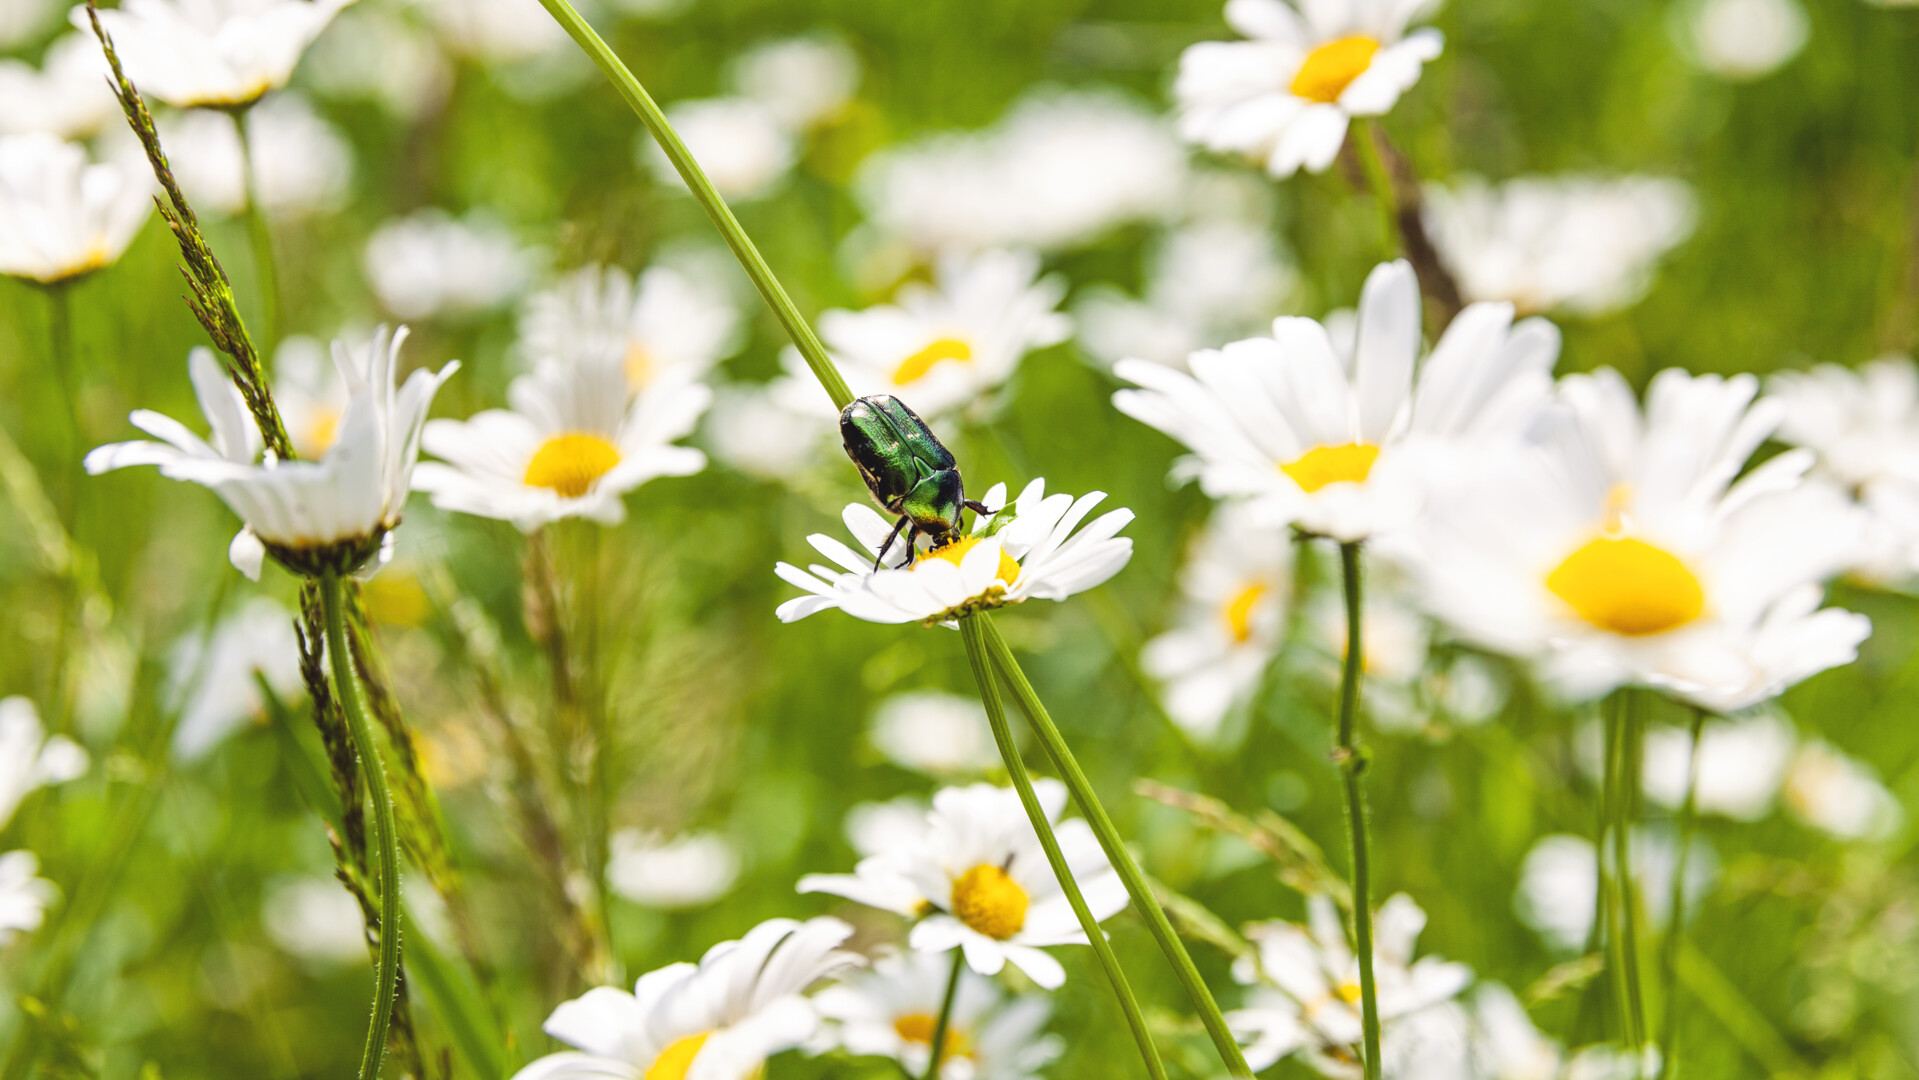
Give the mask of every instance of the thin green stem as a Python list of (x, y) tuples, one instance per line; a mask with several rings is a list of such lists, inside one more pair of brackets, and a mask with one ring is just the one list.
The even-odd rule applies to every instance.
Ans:
[(1660, 1059), (1659, 1080), (1671, 1080), (1677, 1072), (1674, 1056), (1677, 1034), (1679, 991), (1677, 970), (1680, 945), (1684, 938), (1684, 909), (1685, 885), (1693, 830), (1695, 826), (1701, 738), (1707, 715), (1706, 709), (1695, 708), (1690, 733), (1687, 787), (1680, 811), (1678, 847), (1670, 888), (1667, 930), (1662, 946), (1662, 974), (1667, 991), (1659, 1044)]
[(828, 355), (824, 347), (729, 208), (658, 107), (639, 81), (567, 0), (539, 0), (612, 83), (654, 137), (711, 220), (838, 409), (843, 409), (854, 396)]
[(1609, 854), (1618, 821), (1620, 741), (1622, 700), (1616, 693), (1603, 708), (1604, 735), (1601, 797), (1598, 829), (1595, 839), (1597, 886), (1594, 932), (1606, 956), (1607, 979), (1613, 989), (1613, 1002), (1623, 1040), (1629, 1041), (1627, 995), (1624, 979), (1624, 962), (1619, 953), (1618, 906), (1615, 882), (1619, 866)]
[[(1000, 641), (987, 615), (979, 614), (960, 621), (969, 661), (997, 746), (1017, 792), (1058, 881), (1109, 980), (1152, 1080), (1165, 1080), (1165, 1071), (1139, 1006), (1107, 938), (1087, 906), (1055, 836), (1044, 808), (1040, 805), (1010, 729), (988, 655), (989, 640)], [(940, 1050), (935, 1042), (935, 1064)], [(936, 1073), (929, 1071), (928, 1080), (933, 1080)]]
[(328, 658), (332, 667), (336, 695), (344, 713), (373, 806), (379, 859), (380, 936), (375, 995), (359, 1074), (359, 1080), (377, 1080), (384, 1055), (399, 979), (401, 927), (399, 853), (392, 799), (346, 639), (341, 579), (331, 572), (320, 579)]
[(261, 342), (270, 348), (278, 339), (280, 316), (280, 295), (277, 268), (270, 228), (263, 209), (255, 169), (248, 123), (251, 106), (231, 111), (238, 136), (246, 205), (244, 212), (261, 300)]
[(1223, 1015), (1185, 947), (1079, 765), (1001, 633), (985, 613), (966, 620), (966, 625), (978, 623), (998, 668), (1087, 821), (1176, 974), (1226, 1066), (1233, 1075), (1249, 1078), (1252, 1074)]
[(953, 951), (953, 958), (935, 1028), (930, 1041), (930, 1056), (923, 1080), (937, 1080), (940, 1074), (958, 989), (965, 963), (963, 950), (956, 947)]
[(1362, 781), (1366, 763), (1356, 732), (1359, 693), (1364, 671), (1361, 550), (1358, 542), (1341, 542), (1340, 547), (1347, 630), (1339, 703), (1337, 758), (1345, 789), (1352, 860), (1353, 911), (1355, 950), (1359, 967), (1365, 1076), (1370, 1080), (1378, 1080), (1381, 1075), (1380, 1029), (1375, 978), (1372, 915), (1370, 908), (1370, 866), (1366, 801)]
[(1614, 834), (1621, 936), (1620, 946), (1627, 997), (1627, 1022), (1635, 1055), (1634, 1076), (1643, 1073), (1643, 1049), (1648, 1039), (1640, 965), (1638, 930), (1639, 901), (1635, 873), (1630, 856), (1631, 827), (1637, 816), (1638, 792), (1641, 771), (1644, 697), (1640, 690), (1628, 690), (1626, 696), (1619, 741), (1620, 753), (1617, 808), (1618, 814)]
[(1373, 123), (1366, 119), (1354, 119), (1349, 136), (1354, 143), (1360, 163), (1368, 184), (1378, 204), (1387, 251), (1397, 255), (1401, 249), (1397, 199), (1390, 175), (1387, 170), (1374, 137)]

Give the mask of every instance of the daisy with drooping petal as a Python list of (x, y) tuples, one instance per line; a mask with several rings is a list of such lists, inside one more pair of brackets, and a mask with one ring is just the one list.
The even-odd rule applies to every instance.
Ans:
[(1440, 33), (1427, 27), (1407, 33), (1408, 24), (1436, 9), (1439, 0), (1228, 0), (1224, 11), (1227, 21), (1250, 41), (1199, 43), (1183, 52), (1174, 92), (1180, 106), (1180, 134), (1217, 152), (1242, 155), (1260, 162), (1275, 177), (1288, 177), (1300, 169), (1323, 172), (1338, 154), (1351, 118), (1384, 115), (1419, 78), (1423, 64), (1436, 58), (1443, 47)]
[(258, 578), (264, 556), (269, 554), (293, 572), (314, 577), (326, 572), (374, 572), (390, 555), (389, 536), (400, 520), (416, 460), (426, 414), (439, 387), (460, 367), (451, 360), (437, 373), (419, 369), (398, 384), (399, 351), (408, 332), (380, 327), (363, 346), (333, 343), (333, 357), (349, 396), (335, 442), (319, 461), (256, 461), (263, 443), (240, 395), (209, 350), (197, 347), (189, 356), (189, 373), (202, 409), (213, 430), (208, 442), (175, 420), (144, 409), (131, 414), (131, 423), (164, 442), (128, 442), (97, 447), (84, 458), (91, 475), (136, 465), (158, 465), (163, 476), (210, 487), (246, 523), (228, 550), (231, 562), (251, 578)]
[[(1323, 1075), (1339, 1078), (1360, 1076), (1362, 1029), (1358, 962), (1348, 945), (1340, 915), (1330, 899), (1317, 895), (1308, 897), (1308, 921), (1305, 926), (1277, 920), (1246, 927), (1246, 936), (1257, 948), (1257, 956), (1236, 960), (1232, 973), (1239, 982), (1253, 987), (1246, 1006), (1227, 1014), (1228, 1022), (1246, 1045), (1246, 1063), (1260, 1071), (1296, 1053)], [(1417, 1014), (1453, 1000), (1473, 979), (1469, 968), (1430, 956), (1413, 960), (1415, 943), (1427, 920), (1424, 912), (1406, 894), (1389, 897), (1375, 916), (1375, 976), (1384, 1063), (1406, 1056), (1396, 1044)]]
[(0, 827), (4, 827), (23, 799), (40, 787), (70, 781), (83, 775), (90, 760), (85, 750), (64, 735), (46, 735), (37, 709), (29, 698), (18, 696), (0, 699)]
[(768, 1057), (806, 1042), (814, 1033), (819, 1017), (803, 992), (817, 982), (860, 963), (858, 956), (837, 949), (853, 929), (835, 918), (816, 918), (803, 923), (780, 918), (761, 923), (740, 940), (715, 945), (698, 964), (676, 963), (641, 976), (632, 993), (602, 986), (558, 1007), (543, 1025), (545, 1033), (579, 1050), (546, 1055), (519, 1070), (514, 1080), (745, 1080), (758, 1074)]
[[(830, 1025), (826, 1044), (857, 1056), (882, 1056), (896, 1061), (915, 1078), (926, 1073), (950, 966), (943, 955), (919, 952), (882, 954), (871, 967), (819, 992), (813, 1002)], [(1044, 997), (1032, 996), (1007, 1001), (994, 982), (968, 969), (961, 972), (938, 1075), (943, 1080), (1036, 1080), (1037, 1071), (1059, 1056), (1064, 1047), (1059, 1037), (1041, 1034), (1052, 1009)]]
[[(1106, 494), (1097, 491), (1076, 499), (1066, 494), (1046, 495), (1044, 479), (1034, 479), (1012, 505), (1012, 521), (1000, 522), (1006, 513), (978, 516), (972, 532), (939, 547), (914, 547), (911, 565), (895, 569), (902, 547), (896, 540), (882, 569), (873, 566), (894, 526), (866, 504), (849, 504), (841, 517), (860, 546), (857, 550), (821, 533), (808, 538), (813, 547), (838, 566), (776, 564), (777, 575), (810, 594), (783, 603), (776, 614), (787, 623), (833, 607), (871, 622), (956, 625), (957, 618), (1034, 599), (1060, 600), (1104, 583), (1125, 566), (1132, 554), (1132, 540), (1115, 535), (1134, 517), (1130, 509), (1109, 510), (1080, 530), (1079, 526)], [(997, 483), (983, 498), (987, 506), (1006, 507), (1005, 485)]]
[[(1047, 990), (1062, 985), (1066, 971), (1043, 947), (1087, 942), (1015, 791), (984, 783), (945, 789), (935, 795), (926, 833), (861, 862), (853, 875), (809, 875), (799, 883), (800, 892), (826, 892), (918, 919), (908, 941), (915, 950), (940, 953), (959, 947), (973, 971), (995, 976), (1009, 961)], [(1033, 786), (1090, 912), (1103, 921), (1128, 905), (1126, 889), (1108, 863), (1090, 827), (1082, 819), (1058, 822), (1066, 800), (1066, 788), (1056, 780), (1040, 777)]]
[(1180, 576), (1181, 610), (1177, 625), (1146, 643), (1140, 659), (1146, 673), (1163, 682), (1162, 704), (1172, 718), (1197, 739), (1216, 737), (1231, 712), (1249, 701), (1281, 644), (1291, 588), (1290, 537), (1285, 529), (1261, 524), (1241, 505), (1220, 506), (1196, 541)]
[(151, 209), (152, 180), (144, 162), (89, 162), (85, 148), (44, 132), (0, 137), (0, 274), (45, 284), (70, 281), (117, 262), (139, 231)]
[(618, 267), (588, 266), (531, 298), (520, 326), (520, 349), (532, 363), (610, 363), (624, 368), (631, 391), (637, 392), (658, 380), (693, 381), (703, 376), (715, 363), (739, 349), (742, 337), (739, 312), (723, 289), (672, 266), (654, 266), (634, 280)]
[(0, 945), (5, 945), (20, 934), (38, 929), (43, 922), (45, 911), (59, 895), (52, 883), (38, 877), (38, 860), (31, 851), (17, 850), (0, 854)]
[[(304, 51), (351, 0), (125, 0), (118, 9), (98, 12), (130, 80), (147, 94), (173, 106), (229, 108), (251, 104), (270, 91), (285, 86)], [(86, 10), (76, 7), (72, 19), (81, 30), (91, 30)]]
[(1536, 443), (1462, 471), (1453, 490), (1430, 500), (1429, 516), (1407, 558), (1418, 570), (1428, 609), (1472, 640), (1513, 655), (1535, 658), (1547, 683), (1569, 699), (1587, 699), (1629, 684), (1655, 687), (1702, 708), (1723, 712), (1753, 706), (1817, 671), (1849, 662), (1871, 628), (1864, 616), (1820, 608), (1821, 581), (1851, 560), (1862, 533), (1857, 516), (1836, 491), (1800, 482), (1812, 459), (1805, 451), (1783, 453), (1734, 480), (1781, 417), (1777, 402), (1753, 403), (1758, 381), (1663, 371), (1652, 381), (1643, 418), (1631, 391), (1615, 372), (1564, 379), (1564, 406)]
[(1177, 467), (1176, 475), (1197, 476), (1204, 491), (1215, 498), (1250, 498), (1261, 519), (1352, 542), (1405, 527), (1417, 513), (1425, 474), (1443, 470), (1451, 453), (1473, 446), (1514, 444), (1548, 401), (1559, 336), (1551, 324), (1533, 318), (1514, 325), (1511, 304), (1472, 304), (1453, 321), (1422, 365), (1418, 361), (1421, 345), (1420, 299), (1413, 271), (1404, 260), (1381, 265), (1369, 275), (1362, 295), (1354, 356), (1345, 356), (1320, 322), (1303, 318), (1276, 319), (1272, 337), (1252, 338), (1191, 356), (1191, 375), (1141, 360), (1121, 361), (1114, 372), (1141, 387), (1114, 393), (1118, 409), (1180, 441), (1194, 453)]
[(583, 517), (609, 526), (625, 519), (624, 494), (656, 477), (691, 475), (705, 466), (702, 452), (672, 443), (692, 431), (712, 394), (706, 386), (675, 379), (631, 396), (623, 363), (588, 362), (569, 365), (549, 364), (515, 379), (507, 391), (512, 408), (487, 410), (462, 421), (438, 419), (426, 423), (423, 446), (442, 461), (422, 463), (413, 483), (442, 509), (510, 521), (526, 533), (565, 517)]

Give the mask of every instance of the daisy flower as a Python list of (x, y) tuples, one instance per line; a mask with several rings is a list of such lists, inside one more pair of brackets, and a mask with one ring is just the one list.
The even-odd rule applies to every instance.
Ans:
[(1798, 744), (1797, 732), (1789, 721), (1775, 712), (1748, 717), (1709, 720), (1700, 731), (1698, 781), (1692, 785), (1691, 736), (1687, 730), (1668, 726), (1649, 727), (1644, 733), (1643, 790), (1649, 802), (1673, 810), (1684, 804), (1690, 786), (1698, 812), (1748, 822), (1757, 821), (1771, 812)]
[[(799, 881), (800, 892), (827, 892), (919, 920), (908, 938), (913, 950), (941, 953), (960, 947), (970, 968), (984, 975), (997, 975), (1009, 961), (1047, 990), (1063, 984), (1066, 971), (1043, 947), (1087, 942), (1050, 866), (1015, 790), (982, 783), (937, 792), (923, 837), (902, 836), (899, 846), (862, 860), (853, 875), (809, 875)], [(1128, 905), (1125, 888), (1107, 861), (1090, 827), (1081, 819), (1058, 823), (1067, 798), (1064, 785), (1041, 777), (1033, 785), (1087, 906), (1097, 920), (1107, 919)]]
[(596, 988), (558, 1007), (543, 1025), (545, 1033), (579, 1050), (546, 1055), (519, 1070), (514, 1080), (745, 1080), (758, 1075), (768, 1057), (806, 1042), (815, 1032), (819, 1017), (803, 993), (809, 986), (859, 963), (857, 956), (836, 949), (852, 932), (852, 927), (832, 918), (816, 918), (803, 923), (779, 918), (759, 924), (742, 939), (714, 945), (697, 964), (676, 963), (641, 976), (632, 994), (610, 987)]
[[(1246, 1006), (1228, 1014), (1227, 1021), (1246, 1045), (1246, 1063), (1259, 1071), (1297, 1053), (1322, 1075), (1339, 1078), (1360, 1076), (1362, 1029), (1358, 963), (1347, 944), (1345, 928), (1330, 898), (1308, 896), (1308, 921), (1305, 926), (1277, 920), (1246, 927), (1246, 936), (1257, 947), (1257, 955), (1236, 960), (1232, 973), (1239, 982), (1253, 987)], [(1382, 1041), (1382, 1062), (1405, 1058), (1401, 1043), (1419, 1013), (1451, 1001), (1472, 981), (1468, 967), (1429, 956), (1413, 960), (1415, 944), (1427, 916), (1408, 895), (1400, 894), (1386, 900), (1375, 918), (1375, 980)]]
[(779, 121), (796, 132), (827, 124), (841, 114), (854, 96), (862, 76), (859, 57), (844, 41), (829, 35), (817, 34), (759, 43), (733, 61), (731, 79), (743, 95), (770, 108)]
[(110, 70), (97, 40), (89, 33), (71, 32), (50, 44), (39, 69), (17, 59), (0, 59), (0, 135), (40, 130), (67, 140), (90, 137), (121, 115), (118, 100), (109, 85)]
[[(124, 0), (118, 9), (98, 12), (131, 81), (144, 92), (172, 106), (228, 108), (247, 105), (287, 83), (303, 52), (351, 0)], [(76, 7), (71, 18), (81, 30), (90, 30), (87, 11)]]
[(1145, 672), (1163, 683), (1162, 703), (1171, 717), (1196, 738), (1209, 739), (1218, 734), (1230, 713), (1250, 700), (1281, 644), (1291, 588), (1291, 538), (1284, 529), (1261, 524), (1241, 505), (1220, 506), (1196, 540), (1180, 576), (1181, 608), (1176, 626), (1147, 642), (1140, 657)]
[[(1551, 947), (1566, 954), (1583, 950), (1592, 930), (1598, 885), (1598, 867), (1594, 846), (1589, 838), (1567, 834), (1552, 834), (1539, 839), (1523, 858), (1513, 904), (1519, 917)], [(1641, 903), (1655, 930), (1664, 926), (1670, 913), (1672, 879), (1678, 862), (1675, 838), (1667, 832), (1633, 831), (1628, 845)], [(1705, 837), (1694, 836), (1690, 841), (1686, 872), (1684, 906), (1688, 913), (1709, 890), (1717, 875), (1716, 857)]]
[(636, 829), (621, 829), (610, 836), (607, 880), (615, 893), (638, 904), (661, 910), (676, 910), (704, 906), (729, 893), (738, 879), (742, 861), (736, 847), (723, 836), (715, 833), (690, 833), (670, 838)]
[(173, 648), (167, 697), (180, 711), (172, 742), (173, 754), (182, 761), (197, 761), (237, 730), (264, 717), (266, 704), (261, 689), (262, 682), (284, 701), (292, 701), (304, 692), (293, 615), (272, 598), (256, 597), (220, 622), (210, 635), (191, 634)]
[(36, 856), (30, 851), (16, 850), (0, 855), (0, 945), (5, 945), (20, 934), (38, 929), (43, 921), (46, 908), (52, 905), (58, 894), (52, 883), (37, 877), (38, 863)]
[[(825, 1044), (853, 1055), (889, 1057), (916, 1078), (926, 1072), (949, 973), (947, 959), (935, 953), (888, 953), (881, 955), (869, 968), (819, 992), (813, 1000), (822, 1017), (831, 1022)], [(1007, 1001), (997, 986), (985, 977), (966, 969), (961, 973), (944, 1046), (940, 1080), (1036, 1080), (1037, 1071), (1059, 1056), (1064, 1045), (1057, 1036), (1041, 1035), (1051, 1010), (1044, 997), (1032, 996)]]
[(1797, 56), (1808, 40), (1811, 22), (1798, 0), (1704, 0), (1695, 6), (1685, 21), (1692, 59), (1705, 71), (1731, 81), (1749, 81), (1768, 75)]
[[(248, 163), (251, 167), (251, 189), (264, 210), (276, 216), (298, 216), (339, 209), (345, 203), (354, 175), (354, 157), (348, 140), (299, 95), (289, 92), (272, 95), (240, 117), (209, 110), (198, 110), (165, 118), (158, 126), (170, 165), (190, 202), (202, 213), (238, 214), (246, 210), (249, 196)], [(248, 144), (242, 147), (238, 125), (246, 125)]]
[(14, 696), (0, 699), (0, 827), (4, 827), (25, 797), (41, 787), (73, 780), (84, 774), (89, 762), (86, 751), (66, 736), (46, 734), (36, 707), (29, 698)]
[(336, 440), (320, 461), (256, 461), (263, 443), (241, 397), (209, 350), (197, 347), (189, 356), (189, 375), (213, 433), (203, 440), (177, 421), (145, 409), (132, 414), (130, 422), (163, 442), (126, 442), (97, 447), (84, 458), (90, 475), (135, 465), (156, 465), (167, 478), (194, 482), (212, 489), (245, 523), (228, 550), (234, 566), (256, 580), (267, 553), (294, 573), (313, 576), (326, 572), (373, 572), (390, 557), (390, 533), (399, 523), (420, 445), (421, 429), (435, 393), (460, 365), (451, 360), (437, 373), (419, 369), (398, 385), (399, 350), (408, 335), (405, 327), (390, 332), (382, 326), (360, 347), (335, 340), (332, 355), (349, 395)]
[(316, 339), (295, 334), (284, 339), (275, 351), (273, 395), (295, 453), (302, 459), (317, 460), (324, 456), (337, 439), (348, 396), (345, 386), (326, 346)]
[(1812, 456), (1801, 450), (1778, 456), (1734, 480), (1781, 418), (1777, 402), (1753, 403), (1758, 381), (1663, 371), (1651, 383), (1643, 416), (1622, 377), (1606, 370), (1563, 380), (1561, 410), (1537, 443), (1463, 469), (1455, 489), (1431, 500), (1428, 520), (1407, 557), (1419, 574), (1428, 609), (1478, 644), (1535, 660), (1548, 684), (1570, 700), (1593, 698), (1627, 683), (1655, 687), (1702, 708), (1723, 713), (1755, 705), (1812, 674), (1851, 661), (1871, 627), (1865, 617), (1820, 606), (1822, 581), (1852, 558), (1862, 529), (1842, 497), (1828, 488), (1801, 483)]
[(508, 393), (511, 409), (486, 410), (463, 421), (439, 419), (426, 423), (423, 446), (442, 461), (423, 463), (414, 482), (441, 509), (510, 521), (526, 533), (565, 517), (583, 517), (609, 526), (625, 519), (624, 494), (657, 477), (691, 475), (706, 465), (699, 450), (671, 444), (694, 429), (712, 394), (704, 385), (675, 380), (631, 396), (623, 364), (602, 362), (544, 366), (511, 382)]
[(929, 774), (977, 774), (996, 767), (1002, 763), (983, 708), (977, 697), (968, 697), (936, 691), (916, 691), (891, 696), (879, 705), (870, 722), (867, 740), (889, 760), (902, 767)]
[(1441, 54), (1442, 36), (1430, 27), (1407, 33), (1407, 24), (1438, 6), (1437, 0), (1229, 0), (1224, 9), (1227, 22), (1250, 41), (1197, 43), (1183, 53), (1174, 92), (1180, 107), (1181, 136), (1215, 151), (1246, 156), (1263, 163), (1271, 176), (1286, 177), (1301, 169), (1323, 172), (1338, 154), (1351, 118), (1384, 115), (1418, 79), (1423, 65)]
[(1787, 772), (1783, 794), (1786, 805), (1799, 820), (1840, 840), (1877, 840), (1892, 836), (1903, 822), (1904, 812), (1899, 801), (1880, 781), (1871, 767), (1818, 740), (1810, 740), (1795, 754)]
[(743, 338), (740, 314), (724, 290), (676, 267), (656, 266), (645, 270), (636, 281), (617, 267), (588, 266), (531, 298), (520, 324), (520, 351), (534, 363), (611, 363), (623, 367), (631, 390), (637, 392), (659, 380), (693, 381), (705, 375), (714, 364), (738, 350)]
[(402, 318), (469, 317), (489, 312), (511, 301), (527, 286), (539, 257), (535, 251), (522, 247), (509, 229), (480, 212), (460, 220), (431, 207), (381, 225), (368, 240), (363, 262), (369, 283), (385, 309)]
[[(871, 622), (956, 625), (960, 617), (1033, 599), (1061, 600), (1104, 583), (1125, 566), (1132, 553), (1132, 539), (1115, 536), (1134, 517), (1130, 509), (1111, 510), (1080, 529), (1080, 525), (1106, 494), (1098, 491), (1075, 499), (1067, 494), (1046, 495), (1044, 479), (1034, 479), (1013, 503), (1011, 521), (1005, 512), (977, 517), (971, 533), (940, 546), (915, 548), (910, 566), (873, 568), (894, 525), (865, 504), (848, 504), (841, 517), (859, 545), (858, 551), (823, 533), (809, 536), (809, 543), (839, 568), (813, 564), (805, 570), (781, 561), (775, 573), (810, 594), (781, 604), (776, 614), (787, 623), (833, 607)], [(987, 506), (1006, 507), (1006, 485), (997, 484), (984, 495)]]
[(1810, 450), (1818, 457), (1813, 475), (1850, 493), (1866, 513), (1868, 535), (1849, 571), (1876, 583), (1900, 583), (1919, 573), (1919, 375), (1909, 357), (1887, 356), (1869, 363), (1856, 371), (1833, 364), (1772, 376), (1767, 391), (1784, 408), (1778, 438)]
[(1609, 177), (1570, 175), (1521, 177), (1495, 186), (1470, 178), (1450, 187), (1428, 186), (1424, 203), (1424, 218), (1436, 248), (1468, 301), (1506, 300), (1523, 312), (1560, 311), (1593, 318), (1630, 306), (1645, 294), (1659, 260), (1692, 234), (1697, 207), (1690, 188), (1676, 179), (1642, 176)]
[(115, 263), (136, 236), (152, 208), (153, 181), (144, 161), (90, 163), (85, 148), (44, 132), (0, 137), (0, 274), (48, 285), (72, 280)]
[(1196, 353), (1189, 360), (1192, 376), (1135, 358), (1120, 362), (1114, 373), (1141, 388), (1115, 392), (1116, 408), (1184, 443), (1194, 454), (1176, 466), (1176, 476), (1198, 476), (1203, 491), (1216, 498), (1249, 498), (1263, 520), (1353, 542), (1408, 525), (1417, 512), (1425, 474), (1443, 469), (1450, 452), (1470, 446), (1513, 444), (1549, 400), (1551, 368), (1560, 345), (1556, 329), (1541, 319), (1513, 323), (1513, 307), (1502, 303), (1474, 304), (1455, 318), (1424, 363), (1420, 363), (1420, 297), (1412, 268), (1402, 260), (1378, 266), (1368, 277), (1360, 302), (1353, 355), (1338, 349), (1324, 324), (1305, 318), (1277, 318), (1271, 335)]
[[(717, 191), (728, 200), (747, 201), (769, 196), (781, 187), (800, 154), (794, 134), (774, 109), (746, 96), (679, 101), (666, 108), (668, 119)], [(684, 182), (673, 164), (649, 133), (641, 132), (636, 143), (636, 157), (665, 187), (685, 191)]]

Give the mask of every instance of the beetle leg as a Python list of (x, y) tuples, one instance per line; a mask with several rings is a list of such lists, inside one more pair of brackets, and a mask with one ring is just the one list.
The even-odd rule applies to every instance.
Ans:
[(978, 514), (991, 516), (999, 512), (998, 511), (990, 509), (983, 503), (977, 500), (968, 499), (964, 501), (964, 506)]
[[(909, 517), (901, 516), (877, 553), (873, 568), (875, 572), (881, 568), (885, 556), (892, 544), (899, 536), (901, 531), (910, 521)], [(908, 547), (910, 551), (912, 541), (909, 536)]]

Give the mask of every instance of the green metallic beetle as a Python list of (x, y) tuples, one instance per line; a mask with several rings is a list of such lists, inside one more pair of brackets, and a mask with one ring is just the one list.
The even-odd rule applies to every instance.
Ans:
[(907, 566), (912, 562), (914, 545), (920, 534), (931, 537), (936, 546), (959, 533), (964, 509), (982, 514), (994, 513), (978, 501), (967, 499), (954, 456), (911, 408), (890, 395), (873, 395), (854, 400), (841, 412), (840, 425), (845, 452), (857, 467), (875, 500), (889, 513), (901, 515), (876, 556), (874, 570), (879, 569), (893, 542), (907, 529)]

